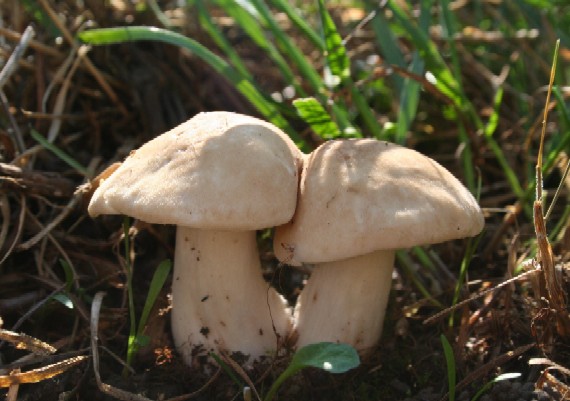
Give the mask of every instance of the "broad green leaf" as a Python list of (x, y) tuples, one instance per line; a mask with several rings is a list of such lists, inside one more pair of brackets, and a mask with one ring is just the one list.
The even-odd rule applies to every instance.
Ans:
[(332, 139), (341, 136), (341, 132), (337, 124), (332, 120), (330, 116), (317, 99), (313, 98), (294, 99), (293, 104), (301, 118), (312, 128), (315, 133), (324, 139)]
[(360, 362), (358, 354), (354, 348), (347, 344), (342, 344), (325, 342), (308, 345), (298, 350), (293, 357), (289, 365), (286, 369), (275, 381), (263, 401), (271, 401), (284, 381), (304, 368), (311, 367), (322, 369), (331, 373), (343, 373), (358, 366)]
[(322, 342), (308, 345), (298, 350), (293, 357), (290, 365), (286, 370), (293, 369), (298, 370), (307, 367), (313, 367), (322, 369), (332, 373), (344, 373), (358, 366), (360, 362), (357, 352), (354, 348), (346, 344), (342, 344)]

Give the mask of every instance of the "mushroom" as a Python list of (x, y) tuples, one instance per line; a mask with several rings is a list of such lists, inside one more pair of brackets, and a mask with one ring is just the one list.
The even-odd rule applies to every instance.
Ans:
[(201, 363), (205, 358), (193, 358), (213, 351), (239, 352), (250, 357), (248, 363), (276, 350), (280, 340), (287, 336), (291, 328), (291, 313), (285, 300), (262, 277), (256, 239), (256, 230), (275, 226), (289, 221), (294, 213), (302, 154), (288, 136), (271, 124), (248, 116), (227, 112), (200, 113), (188, 121), (150, 141), (131, 153), (116, 171), (103, 181), (92, 197), (88, 209), (90, 215), (111, 214), (125, 214), (150, 223), (177, 225), (172, 290), (172, 331), (175, 345), (188, 364)]
[(364, 355), (376, 345), (380, 337), (391, 284), (393, 266), (396, 250), (422, 244), (429, 244), (476, 235), (483, 229), (484, 221), (481, 210), (472, 195), (454, 176), (435, 161), (415, 151), (393, 144), (370, 139), (353, 139), (326, 142), (310, 154), (303, 165), (297, 209), (292, 221), (275, 229), (274, 252), (280, 260), (291, 265), (314, 264), (314, 269), (299, 297), (295, 308), (293, 336), (298, 336), (297, 347), (324, 341), (348, 343)]

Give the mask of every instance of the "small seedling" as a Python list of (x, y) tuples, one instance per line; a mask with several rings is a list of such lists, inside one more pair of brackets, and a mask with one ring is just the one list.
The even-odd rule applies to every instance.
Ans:
[(172, 264), (170, 260), (166, 260), (160, 263), (153, 276), (140, 319), (137, 326), (134, 305), (134, 298), (132, 282), (132, 267), (130, 261), (129, 218), (125, 217), (123, 225), (125, 240), (126, 269), (127, 275), (127, 287), (129, 302), (130, 329), (128, 343), (126, 365), (123, 374), (126, 375), (136, 352), (142, 347), (148, 345), (150, 339), (143, 334), (150, 312), (166, 280), (171, 269)]
[(281, 386), (286, 380), (303, 369), (310, 367), (318, 368), (334, 374), (343, 373), (356, 367), (361, 363), (358, 354), (354, 348), (346, 344), (342, 344), (323, 342), (308, 345), (299, 349), (294, 355), (289, 365), (281, 375), (274, 381), (263, 401), (271, 401), (274, 397)]

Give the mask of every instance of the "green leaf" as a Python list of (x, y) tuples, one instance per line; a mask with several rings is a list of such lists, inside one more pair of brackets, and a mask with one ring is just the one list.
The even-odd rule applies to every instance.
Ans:
[(155, 272), (151, 281), (150, 286), (139, 322), (137, 332), (137, 337), (140, 336), (147, 322), (149, 315), (162, 288), (168, 277), (172, 264), (170, 260), (165, 260), (160, 263)]
[(331, 373), (343, 373), (358, 366), (360, 362), (358, 354), (354, 348), (347, 344), (342, 344), (325, 342), (308, 345), (298, 350), (293, 357), (289, 365), (286, 369), (275, 381), (263, 401), (271, 401), (284, 381), (304, 368), (311, 367), (322, 369)]
[(446, 337), (441, 333), (440, 338), (442, 344), (446, 361), (448, 377), (448, 397), (449, 401), (455, 401), (456, 381), (456, 368), (453, 349)]
[(59, 302), (63, 305), (69, 309), (73, 309), (74, 307), (73, 303), (70, 298), (66, 295), (62, 293), (60, 293), (53, 295), (53, 299)]
[(337, 124), (333, 121), (327, 112), (317, 99), (311, 97), (311, 98), (296, 99), (292, 102), (299, 115), (313, 130), (319, 136), (324, 139), (332, 139), (341, 136), (341, 132)]
[(58, 260), (64, 271), (66, 281), (65, 290), (65, 291), (69, 292), (70, 291), (73, 284), (74, 278), (74, 273), (72, 268), (66, 260), (62, 259)]
[(140, 348), (147, 346), (150, 342), (150, 336), (144, 335), (140, 335), (140, 334), (136, 336), (135, 341), (137, 347)]
[(293, 369), (296, 371), (308, 367), (313, 367), (322, 369), (334, 374), (343, 373), (356, 367), (360, 364), (359, 356), (354, 348), (346, 344), (342, 344), (324, 342), (308, 345), (298, 350), (293, 357), (290, 365), (286, 370)]
[(91, 172), (74, 159), (47, 139), (34, 129), (30, 129), (30, 133), (33, 139), (40, 143), (41, 145), (53, 153), (59, 158), (70, 166), (78, 172), (86, 177), (91, 178), (92, 176)]
[(499, 87), (495, 93), (494, 102), (493, 112), (489, 118), (488, 122), (485, 127), (484, 131), (485, 137), (491, 137), (495, 131), (498, 125), (499, 119), (499, 110), (502, 103), (503, 92), (503, 88)]
[[(333, 77), (338, 77), (338, 83), (342, 83), (346, 80), (350, 78), (350, 61), (346, 53), (346, 49), (343, 43), (341, 35), (339, 34), (333, 21), (325, 6), (324, 0), (319, 0), (319, 10), (325, 43), (325, 55), (328, 68)], [(325, 79), (325, 83), (330, 87), (337, 86), (330, 80)]]

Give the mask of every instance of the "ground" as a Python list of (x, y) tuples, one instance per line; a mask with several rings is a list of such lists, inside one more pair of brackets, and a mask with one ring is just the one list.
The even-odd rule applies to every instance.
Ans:
[[(97, 174), (145, 142), (201, 111), (224, 110), (266, 117), (229, 79), (187, 50), (157, 42), (130, 42), (106, 46), (82, 47), (76, 34), (91, 27), (164, 26), (192, 38), (226, 59), (222, 45), (214, 40), (194, 1), (187, 8), (175, 1), (23, 1), (2, 2), (0, 97), (0, 206), (2, 217), (0, 236), (0, 382), (9, 399), (30, 400), (76, 399), (81, 400), (136, 399), (134, 393), (153, 399), (240, 400), (246, 377), (228, 368), (205, 373), (186, 367), (175, 352), (170, 335), (168, 299), (171, 276), (159, 294), (144, 333), (151, 341), (135, 355), (131, 371), (125, 369), (131, 312), (140, 317), (156, 266), (173, 257), (174, 227), (128, 222), (129, 254), (125, 258), (123, 216), (89, 217), (86, 209)], [(496, 400), (567, 399), (569, 366), (566, 296), (570, 242), (566, 233), (568, 184), (564, 176), (569, 122), (565, 99), (566, 66), (570, 60), (565, 19), (570, 12), (565, 4), (497, 1), (480, 5), (453, 2), (449, 9), (458, 26), (453, 41), (445, 40), (450, 16), (434, 5), (428, 40), (461, 85), (461, 98), (470, 100), (464, 110), (425, 76), (393, 64), (387, 42), (374, 41), (380, 27), (367, 17), (373, 8), (390, 22), (394, 41), (408, 66), (420, 41), (399, 21), (395, 8), (351, 2), (335, 2), (328, 8), (342, 36), (353, 35), (346, 45), (356, 83), (383, 129), (379, 138), (398, 141), (393, 128), (399, 121), (398, 78), (419, 84), (417, 113), (399, 141), (437, 160), (477, 192), (487, 222), (483, 233), (476, 237), (399, 253), (381, 345), (357, 368), (339, 376), (308, 369), (289, 380), (279, 393), (279, 399), (316, 400)], [(261, 91), (281, 100), (277, 107), (308, 152), (324, 140), (292, 111), (291, 86), (266, 49), (253, 42), (244, 29), (223, 6), (208, 8), (208, 14), (248, 69)], [(562, 36), (557, 83), (561, 89), (553, 95), (546, 132), (544, 188), (547, 207), (560, 180), (563, 188), (546, 226), (554, 250), (549, 260), (548, 243), (537, 233), (533, 213), (535, 170), (555, 37)], [(259, 241), (265, 278), (294, 303), (306, 273), (278, 263), (273, 256), (269, 232), (260, 232)], [(276, 7), (269, 10), (317, 71), (322, 74), (325, 55)], [(365, 136), (374, 136), (348, 84), (328, 99), (347, 107), (349, 117)], [(263, 395), (289, 361), (287, 354), (268, 366), (261, 366), (246, 375)], [(311, 27), (320, 24), (316, 3), (296, 2)], [(93, 366), (91, 329), (94, 315), (99, 327), (99, 366)], [(290, 61), (300, 89), (310, 94), (312, 89), (298, 65)], [(434, 72), (438, 62), (427, 46), (417, 53)], [(401, 3), (405, 16), (417, 26), (419, 9)], [(132, 265), (133, 306), (128, 305), (128, 259)], [(29, 25), (36, 33), (20, 55), (26, 41), (21, 35)], [(105, 295), (98, 317), (91, 308), (102, 291)], [(503, 373), (520, 373), (519, 377), (491, 385)], [(112, 388), (106, 394), (96, 382), (96, 373)], [(34, 337), (58, 349), (52, 353)], [(472, 301), (452, 307), (470, 296)], [(455, 385), (447, 379), (456, 373)], [(562, 293), (557, 299), (552, 286)]]

